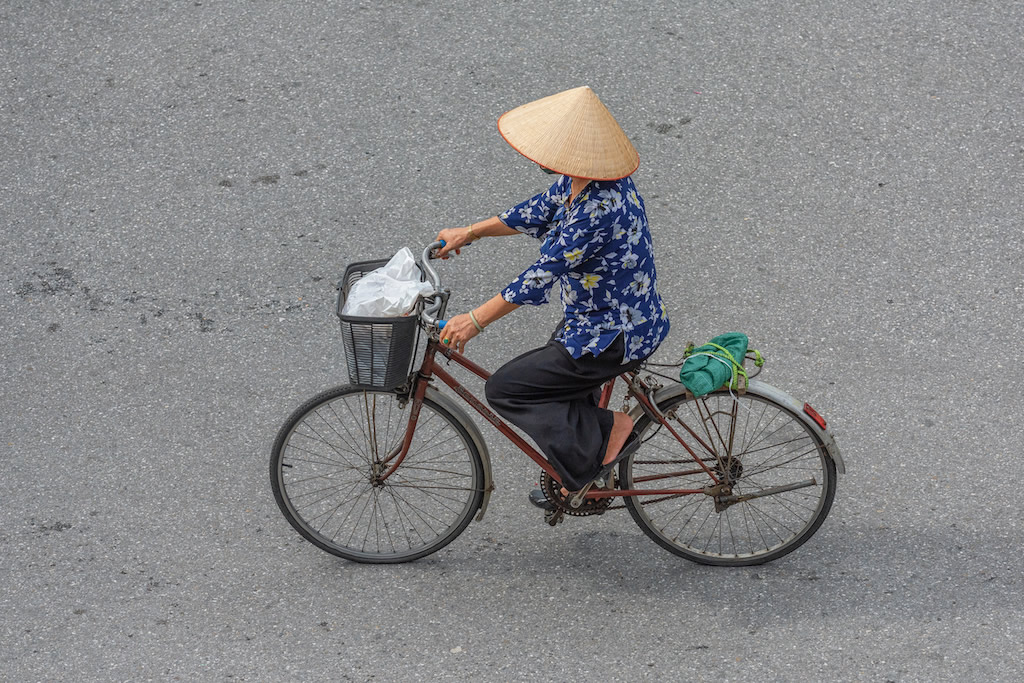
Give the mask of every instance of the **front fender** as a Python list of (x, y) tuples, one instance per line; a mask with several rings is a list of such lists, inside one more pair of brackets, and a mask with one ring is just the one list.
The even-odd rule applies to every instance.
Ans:
[(467, 413), (453, 400), (433, 387), (429, 385), (426, 389), (426, 397), (438, 404), (462, 422), (474, 443), (481, 458), (484, 477), (484, 489), (479, 511), (474, 520), (478, 521), (482, 520), (488, 505), (491, 493), (494, 489), (491, 464), (488, 449), (481, 433)]

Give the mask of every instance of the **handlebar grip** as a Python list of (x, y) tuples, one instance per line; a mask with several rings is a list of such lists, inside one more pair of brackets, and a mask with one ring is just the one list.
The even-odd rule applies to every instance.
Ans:
[(437, 240), (426, 247), (424, 251), (424, 260), (433, 260), (437, 258), (435, 251), (445, 246), (446, 242), (443, 240)]
[[(427, 259), (432, 260), (439, 258), (434, 254), (435, 250), (446, 246), (446, 240), (438, 240), (427, 247)], [(463, 245), (458, 249), (462, 249), (472, 246), (472, 241)], [(455, 254), (449, 254), (450, 256)]]
[(447, 323), (449, 321), (441, 319), (437, 321), (439, 329), (443, 329)]

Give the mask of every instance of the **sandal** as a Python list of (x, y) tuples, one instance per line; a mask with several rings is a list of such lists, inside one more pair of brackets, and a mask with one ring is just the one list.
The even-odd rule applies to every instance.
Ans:
[(546, 511), (551, 511), (555, 509), (554, 504), (549, 500), (547, 498), (541, 489), (533, 489), (528, 495), (528, 499), (531, 504)]
[(631, 432), (622, 447), (618, 455), (609, 463), (602, 465), (593, 481), (605, 480), (608, 474), (623, 460), (636, 451), (642, 441), (636, 432)]

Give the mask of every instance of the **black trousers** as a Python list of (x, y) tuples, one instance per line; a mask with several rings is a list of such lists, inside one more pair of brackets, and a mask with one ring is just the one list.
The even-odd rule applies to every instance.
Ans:
[(597, 357), (589, 354), (575, 360), (560, 342), (551, 340), (545, 346), (528, 351), (505, 364), (492, 375), (485, 385), (487, 401), (496, 412), (528, 434), (535, 442), (561, 477), (567, 489), (579, 490), (596, 476), (608, 444), (614, 421), (612, 411), (598, 407), (601, 384), (626, 371), (634, 370), (643, 361), (637, 360), (622, 364), (625, 346), (621, 335)]

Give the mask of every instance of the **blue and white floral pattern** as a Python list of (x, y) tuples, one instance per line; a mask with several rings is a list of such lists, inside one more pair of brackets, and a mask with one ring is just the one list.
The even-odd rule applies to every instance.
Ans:
[(501, 214), (499, 218), (508, 227), (542, 240), (539, 259), (502, 291), (503, 298), (511, 303), (537, 305), (548, 302), (553, 283), (560, 282), (565, 326), (556, 338), (575, 359), (589, 352), (596, 357), (622, 333), (626, 349), (624, 362), (650, 356), (669, 332), (667, 309), (657, 291), (653, 249), (643, 201), (629, 177), (615, 181), (593, 181), (566, 207), (571, 188), (571, 177), (561, 176), (550, 188)]

